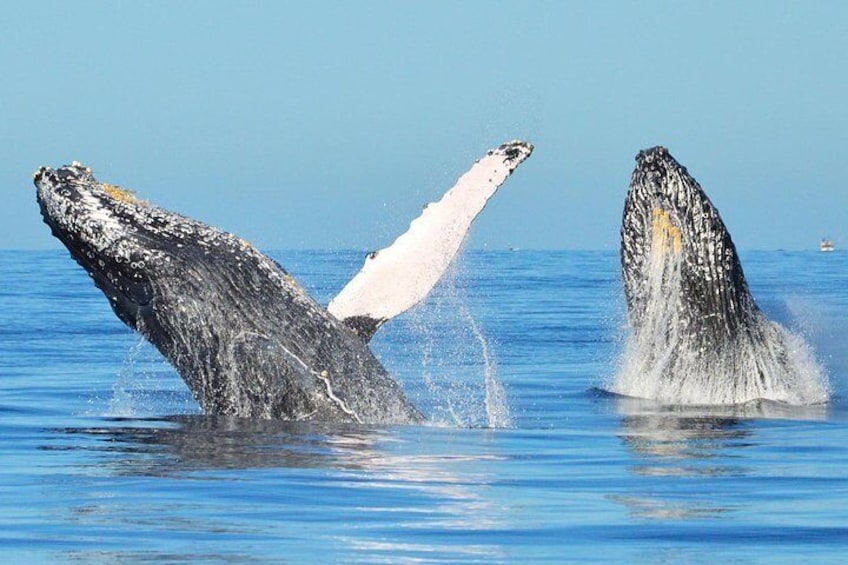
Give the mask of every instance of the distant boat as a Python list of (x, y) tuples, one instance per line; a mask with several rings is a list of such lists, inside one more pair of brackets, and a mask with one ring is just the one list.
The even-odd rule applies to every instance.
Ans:
[(834, 246), (832, 241), (828, 239), (822, 239), (820, 243), (820, 251), (823, 252), (830, 252), (834, 251)]

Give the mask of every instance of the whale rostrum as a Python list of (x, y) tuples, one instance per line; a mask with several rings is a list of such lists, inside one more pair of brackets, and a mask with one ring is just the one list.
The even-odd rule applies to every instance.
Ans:
[[(412, 236), (378, 253), (389, 257), (387, 273), (367, 273), (354, 298), (342, 291), (344, 308), (332, 313), (312, 299), (285, 269), (241, 238), (204, 223), (157, 207), (124, 189), (97, 180), (90, 169), (77, 162), (57, 169), (42, 167), (33, 176), (43, 220), (104, 293), (118, 318), (149, 340), (173, 364), (205, 412), (240, 417), (388, 424), (421, 422), (423, 417), (366, 345), (379, 326), (424, 298), (438, 281), (458, 251), (472, 221), (496, 189), (532, 151), (532, 145), (517, 140), (492, 150), (451, 190), (465, 196), (457, 206), (436, 206), (435, 219), (413, 221)], [(424, 283), (414, 287), (392, 278), (393, 262), (410, 277), (423, 272)], [(375, 294), (392, 308), (374, 311)], [(443, 237), (443, 230), (453, 230), (450, 238)]]

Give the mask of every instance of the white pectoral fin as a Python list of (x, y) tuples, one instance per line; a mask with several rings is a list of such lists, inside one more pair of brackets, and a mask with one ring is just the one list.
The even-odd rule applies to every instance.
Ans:
[(532, 144), (520, 141), (512, 141), (490, 151), (475, 163), (439, 201), (427, 205), (421, 215), (411, 222), (409, 229), (386, 248), (368, 255), (362, 269), (328, 305), (328, 311), (368, 341), (382, 324), (423, 300), (441, 278), (460, 249), (472, 223), (491, 197), (510, 175), (533, 151)]

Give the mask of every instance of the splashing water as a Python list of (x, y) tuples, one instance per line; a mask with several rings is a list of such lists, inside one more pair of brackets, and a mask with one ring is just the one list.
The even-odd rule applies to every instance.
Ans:
[(732, 337), (711, 336), (707, 339), (700, 338), (686, 323), (686, 297), (681, 283), (682, 253), (670, 253), (666, 246), (654, 243), (647, 271), (645, 285), (646, 303), (641, 325), (632, 331), (625, 347), (618, 372), (609, 388), (619, 394), (677, 404), (730, 405), (762, 399), (797, 405), (824, 403), (829, 399), (831, 391), (822, 367), (815, 359), (810, 347), (802, 338), (756, 312), (752, 316), (748, 329)]
[(462, 317), (467, 323), (478, 343), (481, 351), (485, 384), (485, 402), (488, 428), (508, 428), (512, 426), (506, 396), (506, 392), (502, 384), (498, 379), (496, 373), (496, 365), (491, 356), (487, 340), (466, 305), (462, 305), (460, 309)]
[[(93, 408), (91, 414), (111, 418), (135, 418), (161, 414), (197, 414), (201, 412), (198, 404), (171, 366), (141, 333), (135, 333), (133, 343), (127, 352), (127, 356), (118, 374), (118, 378), (113, 385), (107, 406), (102, 408)], [(89, 401), (90, 405), (100, 404), (101, 400), (94, 398)]]
[(425, 303), (410, 311), (405, 323), (409, 324), (410, 339), (403, 343), (404, 355), (409, 358), (409, 365), (404, 372), (413, 373), (409, 378), (420, 378), (425, 398), (418, 399), (434, 423), (464, 427), (506, 428), (512, 426), (505, 389), (497, 377), (497, 365), (484, 332), (479, 326), (466, 303), (466, 299), (457, 281), (456, 267), (453, 267)]
[(143, 348), (147, 340), (139, 333), (134, 343), (128, 351), (126, 360), (118, 374), (118, 379), (113, 386), (112, 394), (107, 411), (106, 416), (124, 418), (137, 416), (145, 402), (146, 398), (139, 398), (135, 367)]

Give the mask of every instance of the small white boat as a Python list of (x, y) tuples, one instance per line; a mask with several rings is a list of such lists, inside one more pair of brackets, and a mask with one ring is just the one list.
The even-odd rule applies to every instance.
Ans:
[(834, 246), (832, 241), (828, 239), (822, 239), (820, 243), (820, 251), (823, 252), (830, 252), (834, 251)]

